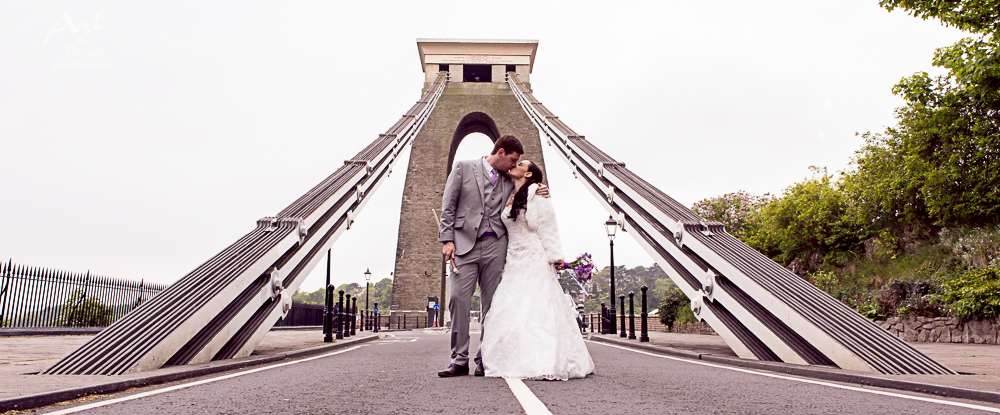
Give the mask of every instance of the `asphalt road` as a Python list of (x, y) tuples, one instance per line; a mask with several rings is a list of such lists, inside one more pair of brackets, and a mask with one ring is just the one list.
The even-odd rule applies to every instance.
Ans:
[(985, 404), (955, 400), (930, 402), (917, 399), (938, 399), (920, 395), (905, 395), (892, 391), (820, 382), (677, 359), (628, 350), (596, 342), (587, 342), (598, 369), (586, 379), (566, 381), (525, 381), (526, 388), (516, 397), (519, 381), (509, 385), (504, 379), (467, 377), (440, 379), (435, 374), (448, 364), (448, 335), (419, 332), (396, 332), (395, 336), (325, 355), (123, 393), (69, 405), (42, 408), (39, 413), (133, 414), (188, 413), (231, 414), (269, 413), (298, 414), (523, 413), (540, 413), (529, 404), (537, 398), (551, 414), (593, 414), (616, 413), (651, 414), (712, 414), (723, 413), (756, 414), (793, 413), (949, 414), (988, 413), (971, 406)]

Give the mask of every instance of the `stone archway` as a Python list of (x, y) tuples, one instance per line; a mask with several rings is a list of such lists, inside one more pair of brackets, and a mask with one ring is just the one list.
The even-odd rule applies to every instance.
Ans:
[(539, 133), (505, 83), (449, 83), (427, 121), (413, 142), (402, 197), (394, 274), (392, 303), (388, 306), (380, 304), (380, 310), (426, 310), (428, 297), (445, 298), (445, 265), (442, 260), (441, 245), (437, 240), (437, 221), (434, 215), (440, 215), (441, 195), (454, 162), (455, 153), (462, 140), (470, 133), (482, 133), (494, 141), (503, 134), (512, 134), (519, 138), (525, 149), (524, 157), (533, 161), (545, 170)]
[(491, 141), (495, 142), (501, 135), (493, 119), (488, 115), (481, 112), (475, 112), (465, 115), (459, 123), (455, 130), (448, 156), (446, 177), (450, 172), (456, 160), (454, 158), (458, 148), (466, 136), (473, 133), (480, 133), (486, 135)]

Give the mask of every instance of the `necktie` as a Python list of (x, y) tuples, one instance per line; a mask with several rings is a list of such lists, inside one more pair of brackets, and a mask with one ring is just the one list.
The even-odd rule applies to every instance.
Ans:
[(498, 177), (498, 174), (495, 168), (491, 172), (491, 182), (494, 186), (495, 185)]

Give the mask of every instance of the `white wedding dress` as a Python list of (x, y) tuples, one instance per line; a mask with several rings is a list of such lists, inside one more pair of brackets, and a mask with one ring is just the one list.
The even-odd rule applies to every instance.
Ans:
[(583, 340), (576, 318), (576, 313), (559, 285), (552, 261), (563, 259), (551, 200), (536, 196), (533, 188), (528, 189), (529, 198), (527, 210), (521, 212), (516, 221), (509, 219), (510, 206), (503, 209), (502, 218), (507, 230), (508, 242), (506, 262), (501, 281), (494, 294), (492, 304), (483, 326), (482, 358), (486, 376), (525, 379), (566, 380), (572, 378), (583, 378), (594, 371), (595, 366)]

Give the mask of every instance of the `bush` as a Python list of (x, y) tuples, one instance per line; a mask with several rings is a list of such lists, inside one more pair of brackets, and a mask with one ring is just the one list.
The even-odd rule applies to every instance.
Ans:
[(677, 321), (680, 310), (690, 307), (690, 301), (680, 289), (676, 288), (666, 290), (659, 303), (658, 312), (660, 322), (668, 327), (672, 332), (675, 321)]
[(947, 306), (953, 315), (963, 320), (969, 320), (995, 317), (1000, 315), (1000, 270), (993, 268), (985, 268), (976, 270), (970, 270), (944, 283), (942, 298), (947, 302)]
[(82, 291), (78, 290), (73, 292), (62, 308), (62, 325), (70, 327), (104, 327), (110, 325), (112, 321), (113, 309), (94, 299), (85, 297)]

